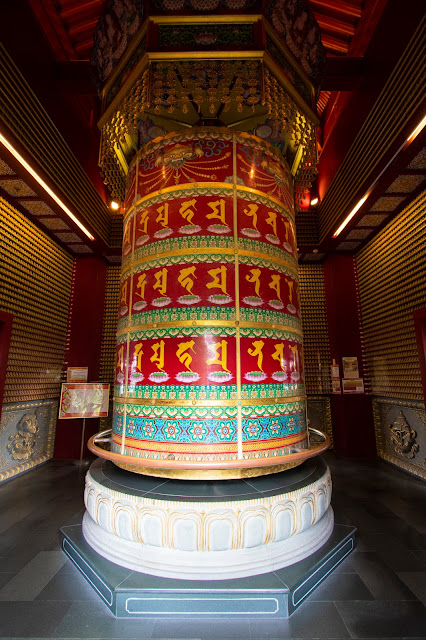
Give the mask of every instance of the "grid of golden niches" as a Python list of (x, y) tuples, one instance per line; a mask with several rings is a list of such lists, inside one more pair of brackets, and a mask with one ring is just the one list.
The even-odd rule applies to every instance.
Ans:
[(425, 211), (426, 197), (423, 193), (417, 198), (360, 251), (357, 257), (358, 276), (365, 343), (367, 366), (373, 394), (378, 395), (423, 400), (419, 363), (412, 312), (426, 305), (426, 254), (425, 250), (426, 236), (426, 220)]
[(121, 266), (108, 266), (104, 322), (101, 356), (101, 363), (100, 374), (102, 382), (108, 382), (112, 385), (114, 381), (115, 373), (115, 351), (118, 314)]
[(30, 401), (59, 396), (61, 374), (64, 358), (73, 259), (26, 218), (8, 204), (7, 200), (0, 199), (0, 309), (13, 314), (12, 334), (8, 362), (4, 402)]
[(323, 270), (321, 265), (304, 264), (299, 266), (299, 285), (303, 335), (303, 346), (306, 388), (308, 394), (330, 393), (330, 356), (326, 312)]
[(123, 238), (123, 217), (122, 213), (117, 215), (111, 215), (111, 229), (109, 241), (109, 247), (120, 247), (121, 249)]
[(319, 241), (318, 218), (316, 212), (303, 211), (296, 213), (296, 233), (297, 241), (299, 246), (313, 245), (317, 245)]
[(121, 266), (108, 266), (104, 319), (103, 335), (101, 353), (100, 380), (111, 385), (110, 390), (110, 401), (109, 414), (108, 418), (101, 419), (101, 430), (109, 428), (112, 418), (112, 410), (113, 388), (115, 376), (115, 354), (119, 299), (120, 283)]

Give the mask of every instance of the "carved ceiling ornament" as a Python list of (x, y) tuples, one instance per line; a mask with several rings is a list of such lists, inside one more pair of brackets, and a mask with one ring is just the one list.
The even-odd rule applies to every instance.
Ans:
[(17, 433), (8, 438), (12, 441), (6, 446), (14, 460), (28, 460), (33, 455), (39, 435), (39, 428), (36, 413), (30, 413), (24, 415), (19, 422), (17, 426)]
[(391, 434), (390, 440), (395, 452), (398, 454), (411, 459), (414, 458), (419, 449), (419, 445), (416, 441), (417, 434), (415, 430), (410, 427), (402, 410), (401, 410), (397, 419), (389, 426)]

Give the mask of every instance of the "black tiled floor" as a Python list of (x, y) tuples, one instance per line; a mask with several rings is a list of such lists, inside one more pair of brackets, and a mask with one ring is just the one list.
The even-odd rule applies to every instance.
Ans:
[(355, 602), (337, 602), (336, 606), (350, 632), (352, 638), (389, 637), (416, 637), (426, 632), (426, 611), (421, 602), (402, 602), (391, 601)]
[[(370, 640), (392, 638), (426, 640), (426, 620), (424, 603), (426, 599), (426, 484), (382, 462), (366, 463), (338, 459), (330, 452), (326, 457), (333, 475), (333, 503), (338, 523), (358, 526), (357, 548), (309, 597), (289, 620), (245, 619), (161, 619), (116, 620), (70, 562), (58, 563), (59, 527), (80, 522), (82, 513), (85, 470), (67, 462), (52, 462), (0, 486), (0, 640), (8, 638), (45, 638), (144, 639), (237, 640), (296, 638), (366, 638)], [(29, 579), (33, 586), (25, 590), (27, 600), (17, 600), (16, 588), (32, 566), (38, 567), (42, 558), (47, 558), (45, 579)], [(13, 592), (13, 601), (2, 600), (4, 596)]]

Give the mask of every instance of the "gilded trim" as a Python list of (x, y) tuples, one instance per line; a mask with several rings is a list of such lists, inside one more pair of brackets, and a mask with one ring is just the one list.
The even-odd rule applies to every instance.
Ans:
[(133, 332), (142, 331), (149, 331), (153, 329), (188, 327), (229, 327), (250, 328), (270, 330), (275, 330), (294, 334), (298, 336), (302, 337), (302, 330), (286, 325), (271, 323), (263, 323), (235, 321), (215, 320), (195, 320), (191, 321), (184, 321), (162, 322), (147, 324), (132, 325), (116, 333), (118, 338), (126, 335), (129, 331)]
[(230, 15), (210, 15), (170, 16), (151, 16), (150, 19), (154, 24), (206, 24), (210, 25), (215, 24), (229, 23), (236, 24), (253, 23), (262, 19), (262, 15), (258, 14), (244, 15), (239, 14), (237, 15)]
[[(167, 193), (172, 193), (178, 191), (192, 190), (205, 188), (210, 190), (217, 189), (224, 189), (229, 190), (229, 197), (236, 188), (237, 192), (252, 194), (259, 196), (276, 204), (285, 212), (294, 224), (295, 219), (294, 214), (286, 207), (285, 203), (274, 196), (263, 191), (242, 185), (223, 182), (212, 182), (202, 182), (182, 183), (178, 185), (174, 185), (151, 192), (133, 203), (124, 216), (124, 220), (127, 220), (136, 208), (142, 205), (145, 201), (159, 197)], [(168, 136), (161, 138), (157, 138), (147, 144), (136, 154), (135, 159), (147, 153), (147, 146), (155, 142), (159, 142), (166, 139)], [(133, 159), (129, 166), (130, 170), (134, 161)], [(184, 134), (180, 132), (176, 136), (180, 136)], [(282, 164), (284, 158), (279, 160)], [(247, 137), (254, 138), (248, 134)]]
[(199, 400), (173, 399), (135, 398), (127, 396), (122, 397), (114, 396), (114, 401), (123, 405), (132, 405), (151, 406), (166, 407), (171, 406), (176, 407), (199, 406), (208, 407), (225, 406), (230, 407), (268, 405), (278, 405), (282, 404), (287, 405), (291, 403), (306, 401), (306, 396), (290, 396), (270, 398), (262, 398), (250, 399), (246, 398), (239, 400), (238, 399), (230, 400), (223, 399), (217, 400)]

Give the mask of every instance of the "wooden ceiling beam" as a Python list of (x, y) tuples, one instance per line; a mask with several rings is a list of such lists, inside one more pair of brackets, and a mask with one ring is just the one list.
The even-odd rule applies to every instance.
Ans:
[(93, 39), (94, 30), (98, 21), (98, 18), (88, 20), (79, 22), (74, 26), (70, 26), (68, 30), (69, 36), (73, 39), (83, 34), (89, 34)]
[(93, 46), (93, 35), (91, 38), (75, 44), (75, 49), (79, 56), (83, 56), (85, 55), (89, 56)]
[[(77, 18), (83, 14), (90, 13), (94, 15), (100, 15), (102, 6), (102, 0), (88, 0), (85, 2), (80, 2), (66, 3), (62, 0), (61, 4), (60, 15), (63, 20), (70, 21)], [(67, 8), (67, 4), (69, 5)]]
[(357, 6), (341, 0), (309, 0), (309, 3), (314, 10), (317, 7), (323, 9), (335, 11), (335, 12), (345, 16), (349, 16), (353, 18), (359, 19), (362, 14), (362, 10), (361, 6)]
[(52, 0), (29, 0), (30, 5), (48, 40), (54, 52), (56, 57), (59, 61), (76, 59), (76, 55), (73, 47), (71, 43), (66, 29), (60, 17)]
[(326, 34), (323, 34), (321, 39), (324, 47), (328, 51), (334, 54), (336, 53), (343, 54), (348, 53), (349, 43), (343, 40), (330, 36)]
[(319, 13), (314, 13), (316, 19), (321, 30), (321, 31), (326, 30), (335, 34), (346, 36), (351, 38), (354, 34), (356, 29), (355, 25), (344, 22)]

